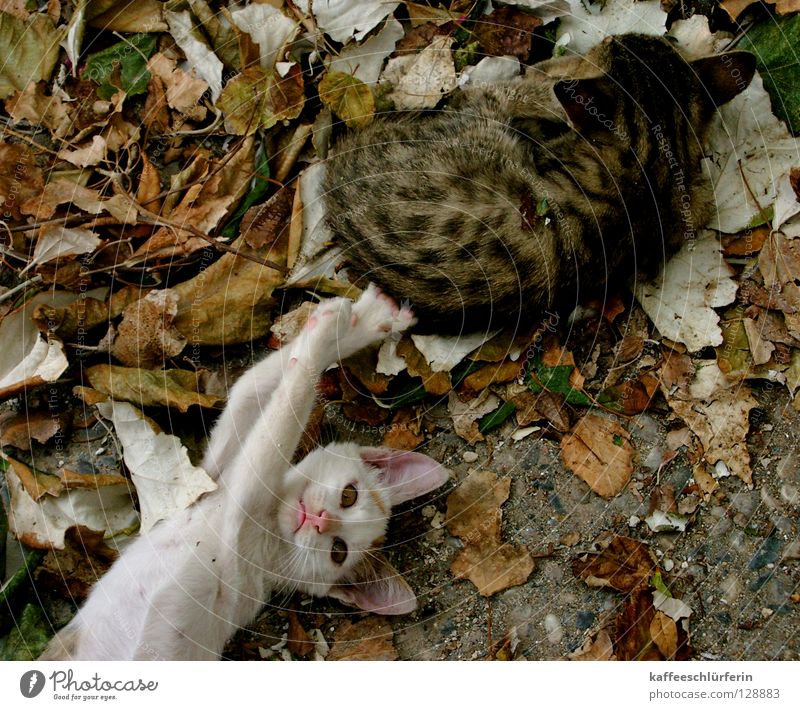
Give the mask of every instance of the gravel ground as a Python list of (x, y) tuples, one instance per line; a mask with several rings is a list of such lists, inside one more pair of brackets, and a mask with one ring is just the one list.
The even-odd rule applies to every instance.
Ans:
[[(391, 621), (398, 658), (413, 660), (487, 659), (503, 636), (512, 632), (518, 641), (516, 656), (532, 660), (559, 659), (581, 646), (591, 633), (618, 614), (625, 596), (610, 590), (590, 588), (572, 575), (571, 560), (606, 532), (630, 536), (647, 542), (665, 570), (665, 579), (672, 590), (692, 607), (691, 642), (696, 659), (800, 660), (800, 607), (796, 595), (800, 586), (798, 515), (800, 508), (800, 459), (797, 444), (800, 418), (783, 391), (754, 390), (763, 408), (753, 420), (748, 445), (754, 464), (754, 490), (732, 476), (724, 479), (709, 501), (699, 505), (685, 533), (652, 533), (644, 523), (651, 489), (668, 482), (680, 493), (691, 476), (691, 465), (682, 453), (660, 475), (639, 463), (625, 492), (608, 501), (602, 499), (563, 465), (556, 440), (532, 436), (513, 443), (511, 421), (472, 448), (448, 430), (437, 433), (422, 450), (449, 466), (455, 475), (450, 486), (398, 511), (389, 530), (390, 557), (419, 594), (420, 607), (414, 614)], [(504, 506), (503, 540), (527, 545), (537, 564), (526, 583), (484, 599), (470, 581), (454, 580), (449, 568), (462, 543), (441, 527), (448, 493), (472, 471), (484, 469), (512, 478), (511, 494)], [(250, 657), (257, 647), (279, 646), (288, 626), (285, 612), (271, 609), (230, 645), (231, 658)], [(663, 446), (666, 433), (662, 415), (642, 414), (632, 420), (630, 428), (641, 462), (654, 447)], [(335, 637), (343, 607), (317, 599), (300, 603), (302, 625), (319, 625), (328, 643)], [(440, 406), (430, 412), (430, 419), (447, 422), (447, 412)], [(349, 620), (360, 616), (344, 613)]]

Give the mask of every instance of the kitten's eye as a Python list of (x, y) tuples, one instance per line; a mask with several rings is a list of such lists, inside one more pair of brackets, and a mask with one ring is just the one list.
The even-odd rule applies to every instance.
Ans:
[(346, 544), (341, 538), (334, 538), (331, 553), (331, 559), (335, 564), (340, 565), (344, 563), (347, 557), (348, 549)]
[(358, 498), (358, 491), (351, 483), (343, 489), (341, 499), (341, 508), (347, 508), (355, 504)]

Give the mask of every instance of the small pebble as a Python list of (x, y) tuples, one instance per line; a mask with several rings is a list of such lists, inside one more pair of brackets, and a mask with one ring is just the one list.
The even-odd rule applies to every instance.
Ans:
[(551, 644), (559, 644), (563, 637), (563, 631), (559, 619), (553, 614), (548, 614), (544, 620), (544, 625), (547, 632), (547, 637)]
[(768, 618), (774, 613), (772, 609), (766, 608), (762, 608), (761, 610), (761, 614), (763, 618), (767, 619)]
[(668, 572), (672, 570), (674, 566), (674, 561), (670, 559), (668, 559), (663, 562), (664, 570)]
[(726, 604), (731, 605), (736, 601), (742, 590), (742, 584), (740, 579), (735, 575), (729, 575), (721, 581), (719, 585), (720, 599)]
[(634, 515), (629, 518), (628, 523), (629, 527), (634, 528), (641, 522), (641, 519), (637, 516)]
[(467, 451), (462, 454), (462, 458), (464, 462), (469, 463), (474, 463), (478, 458), (478, 454), (473, 451)]
[(576, 615), (576, 627), (580, 630), (586, 630), (592, 627), (596, 619), (596, 615), (590, 611), (578, 611)]
[(432, 518), (435, 514), (437, 512), (435, 507), (432, 505), (427, 505), (422, 508), (421, 513), (424, 518)]
[(800, 491), (797, 486), (790, 484), (785, 484), (781, 486), (780, 494), (783, 500), (790, 505), (795, 506), (800, 505)]

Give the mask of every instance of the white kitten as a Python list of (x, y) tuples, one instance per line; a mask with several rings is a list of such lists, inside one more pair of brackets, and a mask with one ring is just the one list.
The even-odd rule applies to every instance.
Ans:
[(449, 473), (433, 460), (420, 454), (339, 443), (316, 449), (295, 466), (290, 463), (313, 407), (318, 376), (333, 363), (413, 323), (413, 316), (371, 286), (354, 305), (342, 298), (321, 303), (298, 338), (253, 367), (233, 386), (228, 403), (213, 431), (203, 464), (220, 486), (184, 511), (162, 522), (127, 548), (95, 587), (74, 619), (56, 636), (40, 659), (46, 660), (216, 659), (234, 632), (251, 621), (272, 593), (299, 590), (318, 596), (331, 596), (366, 610), (384, 614), (410, 613), (416, 606), (416, 597), (403, 579), (375, 549), (385, 533), (391, 506), (441, 487)]

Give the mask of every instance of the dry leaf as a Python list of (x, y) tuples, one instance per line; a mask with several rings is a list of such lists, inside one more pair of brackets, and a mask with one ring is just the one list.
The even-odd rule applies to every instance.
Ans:
[(94, 531), (106, 531), (111, 534), (130, 530), (136, 526), (138, 519), (130, 494), (130, 483), (119, 476), (89, 476), (89, 484), (69, 491), (61, 480), (61, 488), (51, 488), (58, 495), (41, 493), (38, 500), (31, 496), (23, 483), (18, 471), (22, 471), (16, 463), (8, 469), (5, 474), (10, 497), (9, 528), (20, 541), (29, 546), (42, 549), (64, 549), (66, 531), (73, 526), (80, 525)]
[(415, 56), (408, 55), (390, 60), (382, 77), (396, 86), (390, 97), (398, 110), (419, 110), (433, 108), (448, 93), (456, 87), (457, 80), (450, 48), (454, 41), (452, 37), (442, 36), (434, 39), (422, 52)]
[(403, 359), (410, 375), (414, 377), (421, 377), (423, 386), (428, 393), (438, 395), (444, 395), (451, 391), (452, 385), (449, 372), (443, 371), (434, 371), (430, 366), (414, 341), (404, 336), (397, 344), (395, 353)]
[(187, 343), (186, 339), (173, 325), (178, 306), (178, 295), (171, 289), (150, 291), (144, 298), (127, 306), (123, 312), (123, 318), (117, 329), (117, 334), (111, 346), (111, 354), (125, 365), (137, 367), (152, 368), (165, 365), (166, 360), (179, 355)]
[(30, 200), (38, 199), (41, 195), (43, 184), (42, 170), (36, 164), (36, 155), (25, 145), (11, 145), (0, 141), (0, 163), (5, 167), (0, 173), (0, 208), (4, 214), (10, 215), (15, 219), (19, 219), (21, 215), (21, 205)]
[(315, 649), (315, 644), (310, 638), (308, 634), (300, 622), (297, 613), (293, 608), (288, 611), (289, 623), (287, 642), (287, 647), (292, 654), (300, 658), (304, 658), (310, 655)]
[(601, 630), (595, 638), (587, 640), (581, 648), (568, 655), (568, 659), (574, 661), (606, 661), (615, 660), (613, 645), (610, 636), (605, 630)]
[(583, 580), (591, 587), (609, 587), (624, 592), (630, 592), (640, 586), (647, 583), (656, 569), (655, 559), (645, 543), (628, 537), (616, 536), (599, 553), (587, 553), (573, 560), (572, 567), (574, 575)]
[(153, 370), (100, 364), (85, 369), (85, 376), (93, 388), (117, 401), (130, 402), (139, 407), (160, 405), (174, 408), (181, 412), (185, 412), (193, 405), (208, 408), (218, 408), (224, 401), (223, 397), (199, 391), (200, 385), (197, 372), (176, 369), (166, 370)]
[(484, 439), (478, 428), (478, 420), (500, 407), (501, 399), (487, 389), (473, 399), (463, 402), (455, 392), (451, 391), (448, 398), (448, 410), (453, 419), (454, 431), (468, 443), (473, 444)]
[(718, 388), (710, 396), (695, 400), (682, 400), (675, 398), (668, 398), (669, 406), (691, 429), (700, 441), (703, 447), (705, 461), (712, 465), (719, 461), (724, 462), (728, 469), (748, 485), (752, 487), (752, 473), (749, 453), (747, 449), (746, 438), (749, 428), (749, 411), (759, 404), (752, 395), (749, 386), (742, 384), (728, 389)]
[(675, 342), (684, 343), (691, 352), (710, 346), (719, 345), (722, 341), (722, 333), (718, 325), (719, 318), (714, 309), (728, 304), (735, 300), (737, 285), (731, 278), (733, 271), (723, 259), (715, 233), (705, 230), (697, 240), (687, 242), (677, 254), (670, 259), (661, 275), (653, 283), (637, 282), (636, 296), (645, 311), (662, 335)]
[[(653, 605), (653, 594), (650, 589), (640, 588), (633, 591), (616, 621), (616, 632), (614, 642), (615, 651), (619, 660), (688, 660), (691, 654), (688, 635), (682, 624), (679, 628), (668, 616), (656, 611)], [(671, 655), (664, 654), (663, 650), (672, 651)]]
[(425, 436), (421, 432), (421, 424), (413, 409), (402, 409), (397, 412), (388, 426), (381, 445), (391, 448), (405, 450), (414, 450), (425, 441)]
[(177, 437), (153, 430), (148, 422), (138, 410), (124, 402), (104, 402), (96, 405), (101, 415), (111, 421), (122, 446), (124, 460), (136, 489), (141, 515), (141, 528), (144, 533), (148, 532), (156, 522), (186, 508), (204, 493), (215, 490), (217, 485), (202, 468), (191, 465), (186, 449)]
[(525, 546), (501, 542), (502, 504), (508, 499), (511, 483), (509, 476), (499, 480), (491, 471), (476, 471), (469, 475), (448, 497), (446, 525), (450, 533), (461, 538), (465, 546), (452, 562), (450, 571), (458, 578), (467, 578), (477, 587), (480, 594), (487, 597), (510, 587), (525, 583), (534, 567), (533, 559)]
[(678, 630), (675, 622), (660, 611), (656, 612), (650, 625), (650, 633), (652, 640), (664, 657), (668, 660), (672, 659), (677, 651), (678, 635)]
[(63, 428), (60, 416), (49, 412), (34, 412), (29, 414), (16, 414), (0, 420), (0, 446), (13, 446), (22, 450), (31, 451), (33, 440), (44, 444)]
[(463, 386), (466, 391), (477, 392), (483, 390), (491, 384), (505, 383), (515, 380), (519, 375), (525, 362), (521, 360), (517, 362), (509, 361), (505, 361), (498, 364), (489, 364), (472, 373), (464, 379)]
[(618, 423), (610, 419), (594, 414), (588, 414), (576, 423), (571, 433), (563, 438), (561, 444), (561, 455), (565, 465), (588, 484), (592, 490), (603, 497), (608, 498), (615, 496), (625, 488), (633, 471), (633, 457), (634, 451), (628, 432)]
[(397, 660), (397, 653), (393, 644), (393, 634), (391, 626), (387, 620), (378, 616), (371, 616), (361, 621), (353, 622), (345, 619), (338, 625), (330, 652), (325, 659), (329, 661), (356, 661), (360, 660), (383, 661), (390, 661)]

